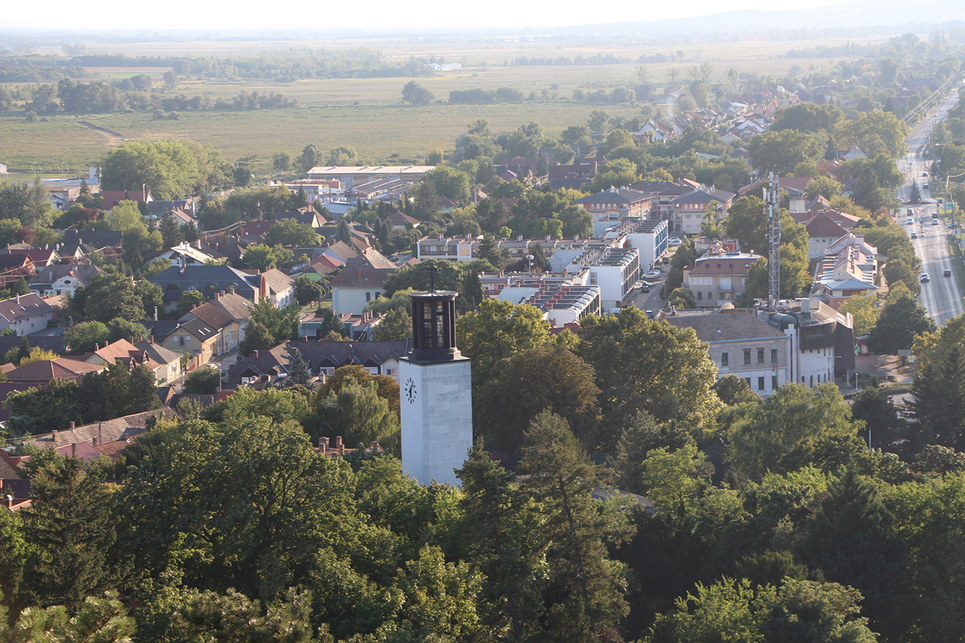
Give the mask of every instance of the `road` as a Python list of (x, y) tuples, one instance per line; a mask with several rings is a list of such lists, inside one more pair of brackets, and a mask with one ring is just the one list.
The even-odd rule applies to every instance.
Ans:
[[(937, 212), (937, 203), (929, 190), (922, 187), (932, 177), (923, 175), (931, 165), (931, 160), (921, 156), (931, 130), (946, 111), (958, 102), (958, 92), (953, 90), (945, 102), (935, 109), (912, 130), (907, 141), (910, 153), (898, 162), (898, 167), (906, 176), (906, 184), (897, 190), (897, 199), (906, 205), (910, 197), (912, 181), (918, 181), (923, 203), (913, 206), (904, 206), (898, 215), (897, 220), (909, 235), (913, 232), (918, 233), (918, 238), (910, 240), (922, 262), (922, 272), (929, 275), (930, 283), (921, 283), (920, 301), (939, 327), (963, 312), (962, 290), (956, 278), (952, 258), (948, 247), (946, 222), (942, 220), (938, 226), (932, 225), (932, 215)], [(908, 207), (912, 207), (915, 212), (912, 225), (906, 225)], [(943, 277), (945, 269), (951, 270), (952, 277)]]

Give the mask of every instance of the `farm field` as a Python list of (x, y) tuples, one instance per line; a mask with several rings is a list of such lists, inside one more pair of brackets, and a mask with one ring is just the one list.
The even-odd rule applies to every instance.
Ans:
[[(713, 68), (711, 81), (721, 80), (729, 69), (757, 75), (785, 76), (794, 65), (803, 70), (825, 69), (838, 61), (831, 59), (786, 58), (789, 49), (841, 44), (842, 40), (678, 43), (659, 45), (580, 45), (543, 39), (528, 42), (501, 40), (471, 42), (329, 41), (200, 42), (97, 44), (90, 49), (98, 53), (121, 53), (128, 55), (249, 56), (322, 47), (328, 49), (370, 48), (379, 51), (383, 60), (404, 62), (412, 56), (463, 63), (463, 70), (414, 79), (435, 95), (434, 103), (424, 108), (401, 104), (401, 89), (411, 78), (312, 79), (293, 82), (210, 80), (186, 79), (171, 94), (229, 99), (241, 92), (280, 93), (299, 102), (299, 108), (277, 110), (181, 112), (179, 120), (153, 120), (151, 112), (46, 116), (45, 122), (25, 123), (21, 109), (0, 115), (0, 161), (15, 171), (34, 167), (80, 169), (97, 162), (108, 149), (126, 139), (191, 139), (216, 147), (229, 161), (252, 153), (264, 158), (284, 149), (297, 155), (306, 144), (313, 143), (324, 151), (341, 146), (353, 146), (365, 162), (417, 158), (434, 149), (452, 150), (456, 138), (474, 119), (486, 119), (495, 132), (508, 132), (525, 123), (539, 121), (553, 137), (570, 125), (584, 123), (592, 109), (602, 109), (614, 116), (633, 117), (641, 112), (638, 104), (603, 105), (572, 101), (573, 89), (605, 89), (633, 82), (639, 64), (530, 66), (511, 64), (519, 57), (586, 57), (601, 53), (636, 60), (642, 55), (683, 53), (683, 60), (645, 66), (648, 80), (661, 85), (673, 67), (686, 79), (691, 68), (708, 62)], [(494, 89), (506, 85), (538, 99), (514, 104), (450, 105), (445, 102), (453, 89)], [(105, 80), (146, 72), (145, 68), (101, 67)], [(159, 76), (167, 69), (153, 68)]]

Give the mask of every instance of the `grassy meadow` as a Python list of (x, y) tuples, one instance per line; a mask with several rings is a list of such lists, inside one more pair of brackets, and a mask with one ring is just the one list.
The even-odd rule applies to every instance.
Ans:
[[(79, 169), (96, 163), (107, 150), (125, 139), (191, 139), (216, 147), (229, 161), (253, 153), (265, 158), (282, 149), (297, 155), (304, 146), (312, 142), (324, 151), (341, 146), (353, 146), (367, 162), (417, 158), (434, 149), (451, 150), (468, 123), (482, 117), (495, 132), (508, 132), (529, 121), (539, 121), (551, 135), (557, 135), (567, 126), (584, 122), (593, 109), (603, 109), (612, 115), (632, 117), (641, 111), (638, 105), (598, 105), (572, 101), (573, 89), (592, 90), (626, 84), (634, 79), (638, 64), (549, 66), (512, 65), (517, 57), (591, 56), (601, 52), (635, 60), (642, 55), (683, 53), (684, 58), (674, 63), (646, 65), (647, 79), (660, 85), (674, 66), (686, 80), (690, 69), (709, 61), (713, 68), (713, 80), (721, 80), (728, 69), (760, 75), (785, 76), (794, 65), (804, 70), (829, 68), (836, 60), (785, 58), (788, 49), (840, 43), (836, 40), (739, 42), (727, 40), (700, 44), (585, 46), (542, 40), (497, 39), (492, 41), (423, 43), (398, 41), (206, 42), (96, 44), (95, 52), (137, 55), (245, 56), (317, 48), (330, 50), (365, 47), (378, 50), (385, 61), (407, 61), (411, 55), (463, 63), (462, 70), (415, 79), (436, 96), (432, 106), (416, 107), (401, 103), (401, 89), (411, 78), (301, 80), (294, 82), (264, 82), (184, 80), (173, 93), (229, 99), (242, 91), (276, 92), (298, 100), (300, 107), (282, 110), (181, 112), (179, 120), (152, 120), (152, 113), (53, 115), (34, 123), (25, 123), (22, 109), (0, 115), (0, 163), (33, 173), (33, 167)], [(450, 105), (445, 102), (451, 89), (492, 88), (509, 86), (538, 97), (520, 104)], [(148, 68), (98, 68), (104, 80), (151, 72)], [(168, 69), (154, 68), (158, 76)]]

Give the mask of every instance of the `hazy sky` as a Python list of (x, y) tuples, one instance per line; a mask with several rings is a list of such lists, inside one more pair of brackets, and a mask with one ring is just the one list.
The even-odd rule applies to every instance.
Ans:
[[(794, 3), (768, 2), (761, 0), (729, 0), (725, 3), (708, 0), (691, 0), (687, 2), (651, 2), (616, 0), (600, 5), (572, 2), (557, 3), (498, 0), (479, 2), (373, 0), (358, 3), (297, 0), (248, 4), (208, 0), (166, 0), (162, 2), (120, 2), (116, 0), (90, 0), (86, 1), (46, 0), (40, 5), (8, 0), (0, 13), (0, 28), (113, 29), (186, 29), (336, 28), (359, 30), (395, 28), (496, 27), (525, 29), (529, 33), (539, 33), (541, 28), (571, 25), (692, 17), (742, 9), (795, 9), (841, 4), (846, 0), (802, 0)], [(592, 14), (586, 9), (595, 6), (606, 10)]]

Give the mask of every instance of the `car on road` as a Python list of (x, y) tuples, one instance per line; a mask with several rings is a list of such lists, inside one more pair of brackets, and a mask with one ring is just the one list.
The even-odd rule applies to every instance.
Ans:
[(652, 279), (660, 279), (663, 275), (662, 271), (656, 270), (651, 270), (643, 275), (645, 279), (649, 280)]
[(907, 208), (907, 214), (910, 215), (914, 215), (914, 211), (913, 208)]
[(914, 222), (913, 218), (908, 218), (906, 221), (906, 225), (913, 225), (914, 223)]
[(937, 219), (933, 219), (932, 224), (932, 226), (939, 226), (939, 220)]
[(929, 187), (928, 183), (924, 183), (922, 186), (923, 189), (928, 190), (929, 188)]
[(920, 278), (919, 276), (919, 281), (923, 283), (929, 283), (930, 281), (929, 275), (926, 273), (921, 273)]
[(678, 237), (670, 237), (668, 240), (668, 245), (674, 246), (675, 245), (680, 245), (682, 244), (682, 240)]
[(918, 237), (918, 233), (914, 232), (912, 232), (910, 236), (911, 239), (917, 239)]
[(654, 317), (654, 311), (652, 310), (646, 310), (645, 313), (647, 317), (653, 319)]
[(952, 274), (950, 269), (944, 269), (943, 272), (943, 276), (946, 277), (950, 277), (951, 275)]
[(928, 176), (928, 172), (927, 171), (923, 171), (922, 174), (922, 176)]

